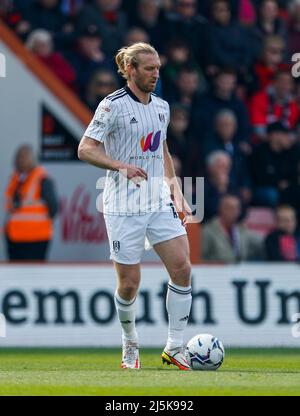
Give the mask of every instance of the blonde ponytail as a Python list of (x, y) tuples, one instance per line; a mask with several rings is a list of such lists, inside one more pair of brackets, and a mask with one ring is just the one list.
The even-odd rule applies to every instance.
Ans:
[(142, 42), (138, 42), (128, 47), (122, 47), (118, 52), (115, 57), (115, 61), (118, 67), (118, 71), (125, 79), (129, 78), (127, 70), (128, 63), (134, 67), (137, 67), (139, 63), (138, 55), (142, 53), (147, 54), (151, 54), (158, 55), (157, 50), (149, 44)]

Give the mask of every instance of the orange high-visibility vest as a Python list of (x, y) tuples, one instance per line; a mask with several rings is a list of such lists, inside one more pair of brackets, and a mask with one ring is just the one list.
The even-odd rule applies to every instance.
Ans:
[(41, 198), (41, 180), (47, 176), (47, 174), (43, 167), (35, 167), (28, 175), (23, 184), (19, 187), (20, 201), (20, 206), (16, 210), (13, 206), (13, 197), (19, 182), (20, 174), (16, 172), (12, 176), (6, 191), (6, 211), (8, 215), (6, 225), (6, 233), (10, 241), (15, 242), (32, 242), (47, 241), (51, 239), (53, 231), (52, 228), (52, 221), (49, 215), (47, 204)]

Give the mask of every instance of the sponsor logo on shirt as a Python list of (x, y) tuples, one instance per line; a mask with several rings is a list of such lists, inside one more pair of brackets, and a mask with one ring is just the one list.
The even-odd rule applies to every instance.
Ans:
[(101, 106), (101, 109), (106, 112), (110, 112), (111, 111), (110, 108)]
[(161, 134), (161, 129), (154, 134), (154, 132), (149, 133), (146, 138), (146, 140), (145, 140), (144, 136), (140, 139), (140, 143), (142, 151), (145, 152), (149, 150), (152, 152), (155, 152), (158, 148), (160, 144)]

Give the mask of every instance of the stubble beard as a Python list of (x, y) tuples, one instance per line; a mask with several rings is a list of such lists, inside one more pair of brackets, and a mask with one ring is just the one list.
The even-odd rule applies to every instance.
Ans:
[(135, 81), (135, 82), (137, 86), (142, 92), (146, 93), (150, 93), (154, 91), (156, 87), (156, 82), (153, 87), (152, 85), (151, 87), (150, 81), (148, 85), (144, 83), (143, 83), (142, 79), (138, 78)]

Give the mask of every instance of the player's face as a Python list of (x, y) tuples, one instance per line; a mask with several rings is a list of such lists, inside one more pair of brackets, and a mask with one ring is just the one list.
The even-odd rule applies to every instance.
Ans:
[(137, 68), (133, 68), (132, 73), (132, 80), (140, 90), (146, 93), (149, 93), (154, 91), (156, 87), (157, 82), (159, 78), (159, 72), (161, 64), (158, 55), (150, 54), (139, 54), (139, 64)]

